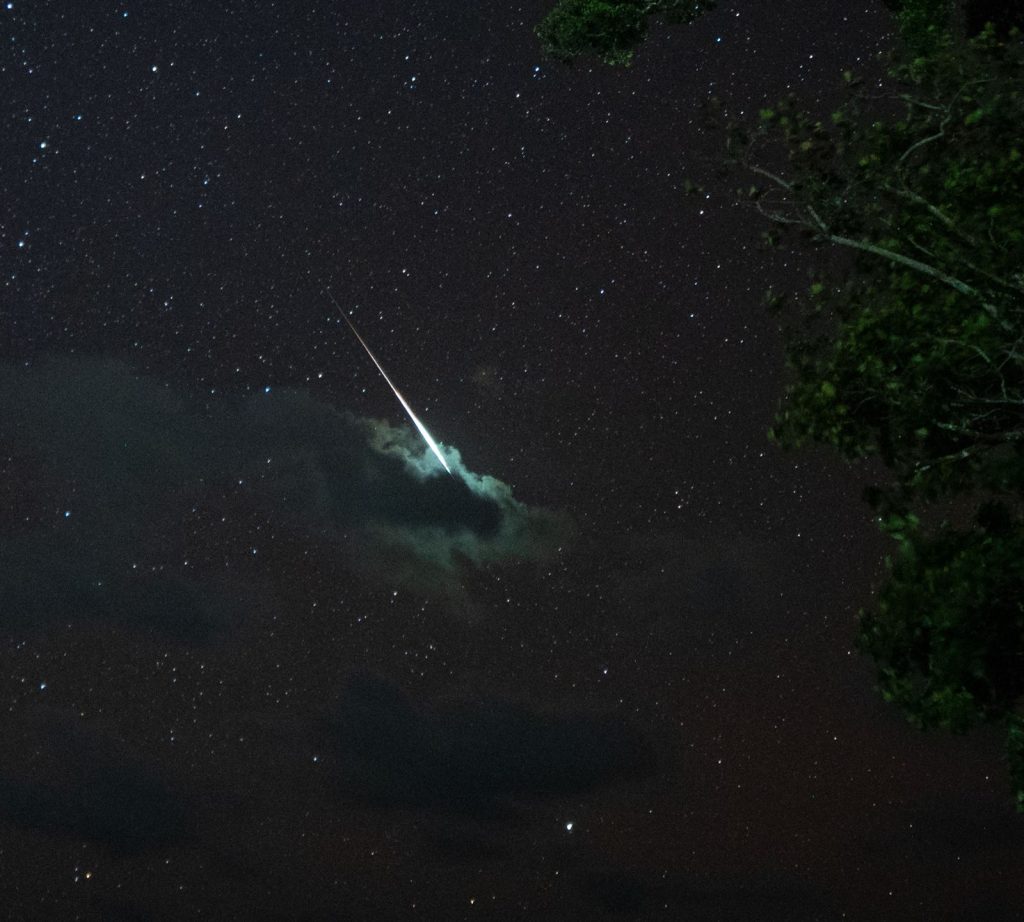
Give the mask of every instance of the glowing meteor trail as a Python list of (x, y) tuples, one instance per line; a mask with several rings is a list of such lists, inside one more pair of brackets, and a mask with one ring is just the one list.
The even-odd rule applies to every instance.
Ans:
[(425, 427), (417, 417), (408, 403), (390, 379), (379, 362), (335, 299), (332, 294), (328, 291), (329, 296), (356, 337), (386, 381), (431, 450), (449, 475), (453, 476), (450, 468), (438, 446)]

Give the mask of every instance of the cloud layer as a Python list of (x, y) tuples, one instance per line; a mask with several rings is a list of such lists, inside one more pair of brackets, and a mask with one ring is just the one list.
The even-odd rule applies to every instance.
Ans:
[(527, 801), (576, 795), (608, 783), (647, 776), (653, 768), (651, 748), (636, 731), (615, 718), (581, 714), (562, 716), (546, 715), (504, 700), (465, 701), (429, 710), (416, 707), (395, 685), (373, 676), (357, 676), (351, 680), (335, 717), (326, 726), (337, 755), (345, 787), (351, 795), (379, 807), (419, 807), (486, 817)]
[[(59, 359), (32, 368), (0, 366), (0, 390), (4, 406), (0, 442), (6, 447), (6, 503), (13, 511), (0, 535), (0, 601), (8, 624), (36, 624), (73, 615), (126, 617), (199, 640), (216, 628), (214, 616), (246, 605), (234, 586), (227, 594), (204, 577), (201, 584), (175, 559), (195, 537), (184, 524), (207, 509), (229, 505), (263, 517), (268, 531), (283, 531), (334, 547), (338, 557), (368, 578), (444, 595), (458, 594), (461, 572), (480, 566), (541, 559), (556, 551), (571, 530), (565, 516), (519, 503), (501, 481), (468, 471), (455, 450), (447, 449), (454, 476), (447, 476), (414, 432), (338, 410), (302, 391), (273, 391), (245, 399), (184, 393), (152, 379), (136, 376), (123, 364), (87, 359)], [(139, 559), (159, 561), (139, 573)]]
[(52, 716), (30, 722), (28, 736), (21, 747), (22, 757), (8, 759), (0, 776), (0, 818), (18, 827), (98, 843), (120, 854), (134, 853), (180, 841), (189, 836), (188, 803), (151, 768), (133, 758), (111, 739), (104, 737), (66, 719)]

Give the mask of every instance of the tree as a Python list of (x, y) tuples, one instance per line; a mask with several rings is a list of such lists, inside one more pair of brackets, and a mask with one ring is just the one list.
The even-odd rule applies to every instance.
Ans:
[(650, 16), (662, 16), (670, 23), (688, 23), (704, 12), (714, 8), (717, 0), (561, 0), (536, 28), (544, 51), (566, 64), (581, 55), (595, 55), (607, 64), (629, 66), (636, 49), (646, 37)]
[[(867, 492), (881, 525), (897, 541), (897, 553), (874, 609), (861, 612), (858, 644), (876, 661), (880, 690), (918, 726), (962, 732), (982, 722), (1003, 725), (1018, 807), (1024, 811), (1024, 145), (1024, 45), (1019, 31), (987, 25), (974, 37), (964, 30), (980, 0), (970, 0), (965, 12), (949, 0), (892, 0), (903, 41), (891, 63), (884, 93), (846, 73), (847, 99), (825, 123), (802, 111), (793, 96), (763, 110), (753, 127), (710, 115), (727, 136), (726, 175), (744, 177), (738, 196), (767, 222), (766, 242), (811, 250), (818, 267), (808, 292), (795, 300), (768, 293), (768, 304), (789, 314), (786, 332), (788, 383), (771, 435), (785, 448), (824, 442), (849, 459), (877, 456), (888, 466), (888, 480)], [(613, 63), (628, 63), (647, 26), (639, 4), (562, 0), (560, 35), (573, 39), (551, 44), (564, 58), (590, 51)], [(924, 528), (917, 513), (951, 502), (977, 510), (971, 527)], [(588, 31), (589, 11), (608, 5), (633, 9), (628, 25)], [(837, 252), (849, 257), (839, 268), (829, 256)]]
[(1024, 690), (1024, 528), (1002, 504), (985, 505), (979, 516), (979, 527), (966, 531), (944, 527), (925, 539), (913, 525), (901, 541), (900, 553), (873, 611), (862, 613), (858, 645), (876, 661), (880, 689), (885, 699), (900, 707), (914, 725), (922, 729), (941, 728), (960, 734), (979, 724), (1004, 724), (1008, 732), (1008, 753), (1018, 809), (1024, 810), (1024, 728), (1018, 709)]
[(906, 48), (915, 55), (926, 54), (933, 50), (936, 41), (944, 35), (957, 30), (958, 26), (957, 20), (960, 10), (958, 0), (883, 0), (883, 4), (892, 11), (898, 31)]
[[(1017, 31), (1001, 42), (991, 26), (970, 40), (936, 29), (890, 70), (891, 90), (883, 95), (846, 75), (850, 95), (826, 125), (801, 111), (792, 97), (762, 112), (756, 127), (727, 126), (730, 166), (756, 180), (743, 194), (748, 204), (769, 223), (768, 242), (848, 253), (851, 258), (845, 269), (820, 268), (785, 337), (789, 382), (771, 435), (787, 449), (813, 442), (831, 445), (848, 459), (879, 456), (891, 471), (889, 481), (867, 492), (883, 527), (898, 543), (894, 562), (874, 608), (861, 612), (857, 644), (876, 661), (880, 691), (918, 727), (964, 732), (980, 723), (1003, 725), (1017, 807), (1024, 811), (1024, 375), (1024, 149), (1018, 128), (1024, 118), (1024, 46)], [(982, 503), (973, 528), (924, 529), (916, 512), (952, 499), (960, 506)], [(769, 298), (781, 310), (785, 299)]]
[[(1019, 127), (1024, 116), (1024, 46), (1016, 30), (1001, 42), (992, 26), (968, 41), (937, 29), (890, 70), (891, 92), (879, 96), (847, 75), (851, 95), (826, 125), (799, 110), (792, 97), (761, 113), (761, 123), (752, 130), (729, 126), (731, 164), (757, 181), (745, 191), (747, 200), (772, 226), (768, 241), (778, 244), (785, 234), (811, 249), (835, 248), (852, 256), (852, 269), (821, 271), (797, 309), (799, 320), (788, 332), (786, 352), (790, 378), (772, 435), (786, 448), (813, 442), (831, 445), (849, 459), (879, 455), (891, 471), (890, 481), (869, 492), (882, 526), (899, 544), (875, 608), (861, 612), (858, 643), (876, 661), (880, 690), (918, 726), (963, 732), (982, 722), (1003, 725), (1018, 809), (1024, 810), (1024, 362), (1024, 152)], [(929, 533), (912, 510), (949, 500), (982, 505), (970, 530), (943, 524)], [(763, 165), (771, 140), (780, 148), (784, 166), (770, 170)]]
[[(733, 126), (729, 141), (732, 165), (759, 180), (746, 191), (747, 201), (780, 232), (797, 233), (806, 247), (836, 246), (854, 256), (854, 271), (838, 276), (823, 274), (810, 288), (800, 330), (790, 330), (787, 353), (792, 377), (774, 432), (782, 443), (793, 447), (812, 441), (830, 444), (850, 459), (879, 454), (895, 472), (891, 500), (935, 499), (979, 488), (1024, 495), (1024, 154), (1018, 128), (1024, 115), (1024, 48), (998, 43), (989, 30), (960, 49), (951, 45), (931, 58), (919, 58), (893, 71), (897, 91), (881, 100), (854, 83), (851, 99), (833, 114), (829, 128), (798, 110), (792, 98), (761, 112), (761, 124), (751, 131)], [(788, 161), (784, 173), (762, 167), (757, 158), (771, 139), (781, 143)], [(900, 103), (901, 115), (880, 119), (867, 110), (881, 103)], [(782, 235), (772, 231), (768, 240), (778, 244)]]
[(894, 14), (904, 42), (911, 46), (933, 25), (938, 25), (945, 31), (960, 32), (968, 36), (975, 36), (982, 31), (987, 23), (991, 22), (999, 35), (1005, 38), (1012, 27), (1024, 29), (1024, 6), (1005, 0), (882, 0), (883, 5)]

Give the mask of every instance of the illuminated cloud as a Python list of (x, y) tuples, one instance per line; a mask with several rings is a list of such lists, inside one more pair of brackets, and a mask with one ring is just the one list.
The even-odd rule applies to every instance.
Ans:
[[(0, 603), (10, 622), (27, 626), (72, 616), (100, 615), (149, 625), (197, 641), (216, 629), (217, 613), (235, 617), (248, 603), (235, 592), (234, 600), (181, 566), (172, 540), (189, 517), (227, 502), (259, 514), (268, 532), (284, 531), (310, 543), (333, 546), (339, 559), (365, 579), (456, 599), (464, 593), (462, 577), (468, 570), (542, 559), (556, 553), (572, 531), (565, 515), (520, 504), (505, 483), (467, 470), (457, 450), (446, 449), (454, 476), (448, 476), (413, 430), (343, 412), (303, 391), (271, 389), (246, 398), (189, 393), (134, 374), (123, 364), (87, 359), (59, 359), (32, 368), (0, 366), (0, 384), (6, 397), (2, 439), (11, 457), (8, 474), (14, 511), (0, 537)], [(133, 571), (133, 564), (145, 550), (165, 564), (146, 573)], [(246, 533), (235, 531), (227, 555), (247, 553)]]

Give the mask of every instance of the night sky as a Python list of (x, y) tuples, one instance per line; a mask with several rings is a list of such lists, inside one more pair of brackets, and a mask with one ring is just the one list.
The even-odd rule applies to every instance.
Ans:
[[(881, 583), (887, 546), (860, 494), (877, 469), (847, 467), (828, 452), (782, 453), (766, 437), (782, 386), (781, 337), (760, 302), (766, 287), (803, 288), (813, 257), (759, 249), (760, 225), (715, 174), (725, 137), (704, 126), (699, 106), (713, 94), (738, 118), (794, 89), (812, 110), (827, 112), (847, 67), (876, 78), (893, 29), (880, 2), (728, 0), (690, 27), (657, 27), (628, 71), (545, 60), (532, 31), (551, 3), (294, 2), (127, 3), (13, 0), (0, 7), (0, 878), (3, 919), (1015, 919), (1024, 903), (1024, 827), (1013, 813), (998, 735), (922, 736), (874, 694), (871, 664), (852, 650), (856, 614)], [(330, 290), (446, 453), (454, 476), (445, 474), (324, 291)], [(686, 177), (706, 186), (705, 197), (683, 195)]]

